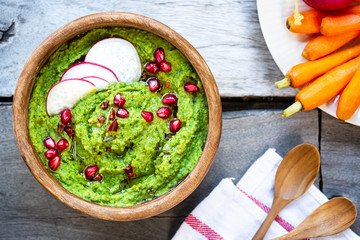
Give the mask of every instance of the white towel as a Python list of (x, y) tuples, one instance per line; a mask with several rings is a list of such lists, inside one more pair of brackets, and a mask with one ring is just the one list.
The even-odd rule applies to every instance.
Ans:
[[(264, 220), (272, 204), (275, 175), (278, 167), (282, 159), (275, 151), (275, 149), (269, 149), (266, 153), (255, 162), (235, 186), (231, 178), (223, 179), (218, 185), (192, 212), (185, 220), (173, 238), (173, 240), (200, 240), (204, 239), (246, 240), (250, 240), (254, 235)], [(296, 200), (292, 202), (281, 211), (271, 226), (264, 239), (270, 239), (278, 237), (285, 234), (299, 224), (318, 207), (329, 199), (315, 186), (311, 186), (309, 190), (302, 196)], [(322, 238), (315, 238), (321, 240), (360, 240), (359, 236), (349, 229), (336, 235)]]

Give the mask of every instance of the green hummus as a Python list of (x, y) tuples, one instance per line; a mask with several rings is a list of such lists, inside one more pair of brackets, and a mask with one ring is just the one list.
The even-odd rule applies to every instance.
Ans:
[[(67, 190), (84, 199), (104, 205), (115, 206), (129, 206), (153, 199), (165, 193), (178, 184), (193, 169), (201, 155), (208, 129), (208, 110), (205, 93), (198, 76), (183, 54), (168, 42), (157, 36), (141, 30), (129, 28), (102, 28), (87, 32), (62, 45), (49, 59), (40, 70), (35, 83), (29, 105), (29, 126), (31, 139), (36, 150), (46, 166), (52, 174)], [(162, 90), (157, 93), (150, 92), (145, 82), (151, 75), (143, 71), (142, 77), (139, 82), (131, 83), (118, 83), (112, 84), (106, 89), (94, 92), (82, 99), (71, 109), (73, 128), (76, 134), (72, 140), (64, 131), (58, 131), (58, 124), (61, 124), (59, 115), (49, 117), (46, 113), (46, 96), (51, 86), (58, 82), (64, 71), (74, 64), (82, 61), (90, 47), (100, 40), (108, 37), (120, 37), (132, 42), (139, 53), (142, 65), (154, 60), (153, 53), (158, 47), (162, 47), (165, 51), (167, 61), (172, 63), (172, 69), (170, 73), (160, 72), (157, 76), (162, 86)], [(107, 117), (111, 108), (117, 109), (113, 103), (114, 95), (120, 93), (126, 100), (125, 107), (129, 112), (129, 117), (124, 119), (118, 117), (119, 131), (107, 132), (105, 123), (100, 126), (97, 117), (101, 115)], [(70, 146), (61, 153), (61, 166), (55, 171), (51, 171), (44, 156), (45, 148), (43, 141), (47, 136), (51, 136), (55, 141), (65, 137), (69, 142)], [(163, 95), (170, 92), (175, 93), (178, 98), (178, 103), (176, 107), (171, 107), (174, 113), (169, 119), (162, 119), (156, 116), (156, 110), (163, 106), (161, 100)], [(101, 181), (88, 181), (84, 175), (84, 168), (89, 165), (98, 165), (100, 174), (104, 177)], [(169, 122), (175, 119), (180, 119), (182, 123), (181, 128), (176, 134), (171, 134), (169, 130)], [(184, 85), (188, 81), (200, 87), (200, 93), (189, 93), (184, 90)], [(154, 121), (146, 122), (141, 115), (141, 111), (151, 111), (154, 115)], [(136, 177), (129, 178), (124, 169), (128, 166), (132, 166)], [(110, 101), (110, 105), (105, 111), (99, 107), (106, 99)]]

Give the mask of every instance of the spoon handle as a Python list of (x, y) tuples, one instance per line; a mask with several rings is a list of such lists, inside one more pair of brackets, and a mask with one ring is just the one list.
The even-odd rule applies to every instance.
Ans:
[(294, 238), (289, 238), (291, 237), (287, 234), (284, 235), (276, 238), (270, 239), (273, 240), (291, 240)]
[[(297, 228), (294, 229), (288, 233), (279, 237), (277, 237), (270, 240), (297, 240), (301, 239), (310, 238), (310, 236), (306, 235), (304, 236), (303, 232)], [(311, 238), (313, 237), (312, 235)], [(317, 237), (319, 236), (314, 236)], [(308, 237), (305, 237), (306, 236)]]
[(312, 213), (302, 222), (298, 226), (288, 233), (282, 236), (272, 239), (273, 240), (294, 240), (307, 238), (324, 237), (336, 234), (345, 230), (351, 226), (354, 222), (356, 218), (357, 214), (355, 205), (349, 199), (341, 197), (337, 197), (330, 200), (323, 204), (319, 207)]
[(263, 239), (272, 223), (280, 211), (284, 206), (284, 205), (282, 202), (278, 201), (274, 201), (274, 202), (266, 218), (256, 233), (252, 239), (253, 240), (263, 240)]

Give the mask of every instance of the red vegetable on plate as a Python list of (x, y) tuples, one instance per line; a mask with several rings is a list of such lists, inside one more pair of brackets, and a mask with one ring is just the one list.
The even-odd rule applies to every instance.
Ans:
[(306, 4), (314, 8), (321, 10), (335, 10), (342, 9), (349, 6), (350, 5), (354, 2), (356, 1), (354, 0), (303, 0)]

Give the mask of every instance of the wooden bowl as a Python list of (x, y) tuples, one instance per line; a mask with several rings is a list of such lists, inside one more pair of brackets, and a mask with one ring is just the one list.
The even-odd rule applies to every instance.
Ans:
[[(112, 12), (107, 12), (86, 16), (75, 20), (65, 25), (46, 38), (34, 51), (26, 62), (18, 80), (13, 101), (13, 126), (16, 140), (21, 155), (30, 170), (39, 183), (60, 201), (70, 207), (85, 214), (98, 218), (110, 220), (123, 221), (140, 219), (159, 214), (173, 207), (190, 195), (201, 182), (211, 165), (216, 153), (220, 139), (222, 123), (222, 116), (221, 103), (217, 87), (212, 74), (205, 61), (190, 43), (173, 30), (161, 23), (150, 18), (130, 13)], [(64, 43), (81, 33), (95, 28), (112, 26), (133, 27), (158, 35), (172, 44), (186, 56), (198, 74), (203, 85), (207, 97), (209, 112), (209, 125), (207, 137), (203, 152), (197, 164), (184, 180), (174, 188), (160, 197), (150, 201), (129, 207), (117, 207), (103, 206), (80, 198), (65, 189), (50, 173), (45, 167), (32, 144), (29, 134), (28, 123), (28, 112), (29, 102), (35, 80), (39, 71), (48, 58)]]

